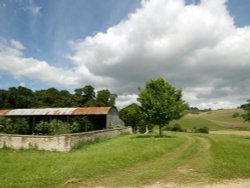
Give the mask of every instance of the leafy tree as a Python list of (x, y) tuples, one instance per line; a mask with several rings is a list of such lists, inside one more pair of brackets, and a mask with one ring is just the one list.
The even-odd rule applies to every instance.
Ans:
[(250, 99), (246, 101), (248, 102), (245, 104), (243, 110), (244, 108), (245, 114), (242, 115), (242, 117), (243, 117), (245, 121), (250, 121)]
[(105, 90), (101, 90), (97, 92), (96, 105), (97, 106), (115, 106), (115, 101), (117, 97), (117, 95), (116, 94), (112, 94), (108, 89), (103, 89)]
[(85, 106), (89, 107), (91, 106), (95, 106), (95, 101), (96, 97), (95, 88), (90, 85), (86, 85), (85, 87), (81, 88), (75, 89), (75, 99), (77, 106)]
[(0, 109), (8, 108), (8, 91), (4, 90), (0, 90)]
[(144, 116), (142, 110), (140, 106), (134, 103), (124, 108), (119, 111), (119, 117), (124, 121), (126, 126), (131, 126), (135, 132), (136, 129), (142, 128), (141, 127), (145, 126)]
[(184, 115), (184, 112), (187, 107), (187, 105), (183, 99), (182, 101), (182, 94), (181, 90), (176, 89), (171, 85), (164, 79), (160, 78), (155, 80), (151, 80), (147, 82), (146, 83), (145, 89), (140, 92), (138, 100), (141, 104), (142, 109), (143, 111), (146, 115), (145, 117), (147, 121), (155, 125), (159, 125), (159, 136), (162, 136), (162, 127), (169, 124), (169, 122), (173, 120), (178, 119)]

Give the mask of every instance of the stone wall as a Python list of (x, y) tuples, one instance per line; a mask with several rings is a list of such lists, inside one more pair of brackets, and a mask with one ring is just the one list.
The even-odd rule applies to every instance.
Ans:
[(53, 136), (48, 136), (26, 135), (16, 135), (4, 134), (0, 134), (0, 148), (4, 148), (5, 147), (15, 149), (32, 149), (34, 148), (40, 150), (56, 151), (67, 152), (80, 143), (89, 141), (93, 141), (97, 139), (98, 138), (111, 138), (119, 135), (123, 133), (132, 133), (132, 129), (130, 128), (121, 128), (117, 129), (111, 129), (103, 130), (88, 132), (70, 134), (66, 134)]

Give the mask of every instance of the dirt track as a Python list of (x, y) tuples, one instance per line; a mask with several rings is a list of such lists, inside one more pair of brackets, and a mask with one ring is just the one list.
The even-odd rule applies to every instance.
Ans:
[(183, 185), (175, 183), (168, 183), (166, 184), (158, 182), (154, 184), (145, 186), (142, 188), (249, 188), (250, 186), (250, 179), (237, 179), (235, 180), (225, 181), (221, 183), (211, 184), (207, 184), (203, 185), (199, 184), (189, 185)]
[(250, 131), (245, 131), (231, 130), (223, 130), (219, 131), (210, 131), (210, 134), (216, 134), (229, 135), (244, 136), (250, 136)]

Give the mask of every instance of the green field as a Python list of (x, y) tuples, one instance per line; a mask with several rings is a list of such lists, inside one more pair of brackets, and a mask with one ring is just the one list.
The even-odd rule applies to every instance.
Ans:
[[(68, 153), (50, 152), (31, 150), (21, 150), (17, 151), (6, 149), (0, 149), (0, 187), (94, 187), (98, 186), (111, 187), (130, 186), (135, 187), (152, 184), (156, 182), (171, 182), (173, 181), (184, 184), (200, 183), (203, 184), (220, 181), (225, 179), (244, 178), (250, 178), (250, 137), (246, 136), (237, 136), (206, 134), (188, 133), (166, 132), (168, 137), (160, 138), (150, 135), (124, 135), (116, 138), (95, 143), (83, 146), (79, 149)], [(179, 121), (181, 125), (187, 128), (194, 126), (203, 126), (205, 125), (214, 130), (226, 130), (234, 131), (232, 127), (228, 128), (223, 124), (216, 123), (210, 120), (219, 120), (225, 122), (230, 122), (230, 112), (224, 111), (227, 115), (221, 119), (223, 113), (221, 112), (193, 115), (188, 115)], [(242, 126), (248, 127), (250, 125), (242, 122)], [(72, 183), (64, 184), (72, 178)]]

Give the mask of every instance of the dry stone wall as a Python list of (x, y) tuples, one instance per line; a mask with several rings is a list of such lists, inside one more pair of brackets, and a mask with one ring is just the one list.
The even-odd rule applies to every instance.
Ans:
[(4, 148), (5, 147), (15, 149), (34, 149), (43, 150), (54, 151), (67, 152), (71, 150), (77, 145), (80, 143), (89, 141), (93, 141), (97, 139), (98, 138), (111, 138), (119, 135), (123, 133), (132, 133), (132, 129), (130, 128), (120, 128), (118, 129), (111, 129), (103, 130), (88, 132), (70, 134), (66, 134), (53, 136), (48, 136), (26, 135), (16, 135), (4, 134), (0, 134), (0, 148)]

